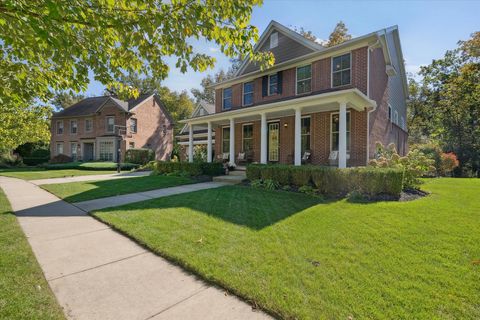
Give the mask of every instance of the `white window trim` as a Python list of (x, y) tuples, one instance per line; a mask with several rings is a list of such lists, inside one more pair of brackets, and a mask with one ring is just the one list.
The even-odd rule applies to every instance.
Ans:
[(396, 110), (394, 110), (394, 115), (393, 119), (394, 123), (398, 126), (398, 111)]
[[(278, 71), (277, 73), (273, 73), (268, 75), (267, 82), (267, 95), (269, 96), (278, 95)], [(276, 87), (277, 85), (277, 91), (275, 93), (271, 93), (270, 90), (270, 80), (271, 76), (272, 76), (275, 75), (277, 76)]]
[[(78, 132), (78, 120), (70, 120), (70, 135), (76, 135)], [(72, 127), (73, 129), (72, 123), (76, 122), (74, 123), (76, 123), (76, 131), (74, 134), (72, 131)]]
[[(115, 131), (115, 116), (106, 116), (105, 119), (105, 132), (108, 133), (114, 133)], [(109, 118), (113, 118), (113, 130), (111, 131), (108, 130), (108, 120)]]
[[(56, 123), (56, 135), (62, 135), (63, 135), (65, 131), (64, 130), (64, 124), (63, 120), (57, 120)], [(62, 124), (61, 128), (62, 126), (62, 133), (60, 134), (59, 132), (58, 134), (59, 124), (60, 123)]]
[[(223, 88), (222, 91), (222, 110), (231, 110), (233, 105), (233, 88), (231, 87), (227, 87), (229, 88)], [(231, 108), (225, 108), (225, 102), (224, 104), (225, 100), (224, 95), (225, 90), (228, 90), (226, 89), (230, 89), (232, 93), (231, 98), (230, 98), (232, 102), (232, 106), (229, 107)]]
[[(55, 153), (56, 151), (56, 155), (63, 154), (64, 154), (64, 143), (62, 142), (57, 142), (55, 148), (56, 148)], [(60, 154), (58, 146), (61, 145), (62, 149), (62, 151)]]
[[(272, 49), (278, 46), (278, 32), (272, 32), (270, 35), (269, 40), (270, 44), (269, 42), (269, 48)], [(275, 38), (272, 37), (275, 36)], [(276, 41), (273, 41), (274, 40)]]
[(251, 139), (253, 143), (254, 137), (253, 133), (254, 125), (252, 122), (247, 122), (249, 123), (243, 123), (242, 126), (242, 137), (241, 142), (242, 140), (242, 147), (241, 145), (243, 152), (245, 152), (245, 150), (243, 150), (244, 144), (244, 127), (248, 125), (251, 125), (252, 127), (252, 137), (248, 139)]
[[(339, 88), (347, 86), (352, 85), (352, 53), (350, 50), (350, 52), (337, 55), (333, 56), (330, 58), (331, 62), (331, 88)], [(334, 58), (340, 57), (347, 54), (351, 55), (350, 56), (350, 69), (349, 67), (350, 73), (350, 82), (349, 84), (345, 84), (338, 86), (333, 87), (333, 72), (334, 74), (333, 67), (333, 62)], [(343, 70), (335, 71), (337, 72), (341, 72), (345, 70), (344, 68)]]
[[(312, 92), (312, 79), (313, 71), (312, 64), (304, 64), (306, 65), (298, 66), (296, 67), (295, 74), (295, 95), (302, 95), (307, 94)], [(310, 78), (299, 80), (302, 81), (310, 80), (311, 85), (310, 86), (310, 91), (301, 93), (300, 94), (297, 92), (298, 86), (298, 69), (300, 68), (307, 67), (305, 66), (310, 66), (310, 71), (311, 75)]]
[[(333, 116), (337, 114), (339, 114), (339, 112), (332, 112), (330, 115), (330, 152), (332, 152), (333, 143), (333, 128), (332, 124)], [(350, 148), (352, 143), (351, 123), (352, 119), (350, 110), (348, 110), (347, 109), (346, 114), (350, 114), (350, 128), (348, 128), (348, 121), (347, 124), (347, 133), (350, 132)], [(347, 147), (347, 153), (348, 155), (350, 151)], [(348, 143), (347, 146), (348, 148)]]
[[(78, 156), (78, 143), (76, 142), (71, 142), (70, 145), (70, 153), (73, 159), (73, 150), (75, 150), (75, 155)], [(73, 145), (76, 147), (72, 148), (72, 146)]]
[[(134, 134), (138, 133), (138, 119), (133, 117), (129, 119), (130, 124), (129, 129), (130, 133)], [(133, 131), (132, 128), (133, 124), (132, 126), (132, 120), (135, 120), (135, 125), (136, 131)]]
[[(92, 118), (88, 118), (86, 119), (85, 120), (85, 132), (88, 133), (93, 132), (93, 120)], [(90, 121), (91, 123), (91, 129), (89, 130), (87, 130), (87, 122)]]
[[(230, 126), (222, 126), (221, 129), (222, 129), (221, 134), (222, 132), (221, 141), (221, 151), (222, 155), (224, 153), (230, 152), (230, 150), (226, 151), (223, 150), (224, 139), (224, 135), (223, 133), (226, 128), (230, 129)], [(230, 136), (228, 141), (229, 143), (229, 148), (230, 146), (230, 139), (231, 141)]]
[[(310, 137), (310, 143), (309, 150), (311, 150), (312, 140), (312, 119), (311, 115), (304, 115), (306, 116), (301, 116), (301, 119), (310, 118), (310, 133), (308, 134)], [(301, 136), (305, 135), (306, 137), (306, 134), (302, 134), (301, 132)]]
[(252, 103), (248, 104), (249, 105), (245, 104), (245, 99), (244, 101), (245, 95), (245, 84), (253, 83), (252, 84), (252, 91), (248, 93), (250, 94), (251, 93), (254, 97), (254, 81), (250, 81), (248, 82), (244, 82), (242, 85), (242, 106), (248, 106), (253, 105), (253, 100), (252, 98)]

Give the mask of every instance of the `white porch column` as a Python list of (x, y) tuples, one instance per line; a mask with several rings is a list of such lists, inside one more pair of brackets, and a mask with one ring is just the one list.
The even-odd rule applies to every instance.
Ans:
[(208, 122), (207, 135), (207, 162), (210, 163), (212, 162), (212, 126), (211, 122)]
[(297, 167), (301, 165), (301, 114), (301, 110), (302, 109), (299, 108), (295, 109), (295, 116), (294, 137), (294, 163)]
[(230, 120), (230, 153), (229, 157), (230, 159), (229, 161), (230, 165), (234, 166), (235, 164), (235, 125), (234, 120), (232, 117)]
[(260, 163), (265, 164), (267, 163), (267, 118), (265, 113), (264, 113), (262, 114), (261, 115), (261, 140), (260, 144), (261, 148), (260, 157)]
[(193, 143), (193, 125), (191, 124), (189, 124), (189, 138), (188, 155), (188, 160), (189, 162), (193, 162), (193, 148), (194, 150)]
[(346, 106), (346, 102), (340, 102), (339, 113), (339, 143), (338, 166), (340, 168), (346, 168), (347, 162), (347, 120)]

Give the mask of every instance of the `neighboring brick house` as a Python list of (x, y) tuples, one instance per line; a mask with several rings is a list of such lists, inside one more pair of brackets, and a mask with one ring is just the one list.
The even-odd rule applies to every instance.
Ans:
[(123, 101), (111, 96), (89, 97), (53, 115), (51, 122), (51, 157), (61, 154), (69, 155), (73, 160), (86, 161), (96, 160), (109, 161), (117, 161), (117, 150), (120, 145), (122, 160), (123, 161), (126, 150), (132, 148), (148, 148), (154, 150), (156, 159), (161, 160), (169, 159), (173, 148), (173, 120), (156, 93), (147, 95), (141, 95), (137, 98)]
[(407, 153), (406, 102), (408, 92), (403, 59), (397, 26), (389, 27), (348, 41), (332, 47), (324, 47), (303, 37), (297, 33), (276, 22), (272, 21), (260, 38), (254, 50), (273, 52), (276, 64), (267, 70), (261, 70), (255, 63), (244, 60), (234, 78), (214, 85), (216, 100), (214, 114), (195, 117), (181, 121), (191, 127), (202, 125), (216, 131), (215, 155), (229, 158), (233, 165), (239, 154), (248, 151), (253, 154), (253, 161), (263, 163), (289, 163), (300, 165), (307, 152), (311, 154), (309, 162), (322, 165), (336, 165), (340, 167), (365, 165), (374, 155), (376, 142), (395, 143), (400, 154)]

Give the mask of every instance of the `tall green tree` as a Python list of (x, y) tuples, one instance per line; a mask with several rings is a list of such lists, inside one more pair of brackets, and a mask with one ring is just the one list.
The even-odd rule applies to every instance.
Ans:
[(433, 121), (435, 136), (439, 141), (445, 151), (452, 151), (456, 153), (459, 160), (461, 173), (473, 172), (478, 175), (480, 170), (480, 39), (480, 32), (475, 32), (468, 41), (460, 41), (457, 49), (447, 51), (442, 59), (435, 60), (429, 65), (421, 68), (420, 74), (423, 78), (423, 85), (428, 88), (427, 97), (427, 107), (435, 114), (424, 121)]
[(330, 35), (328, 40), (326, 44), (327, 47), (331, 47), (342, 43), (351, 39), (353, 37), (348, 33), (348, 29), (343, 21), (339, 21)]
[(51, 102), (53, 106), (57, 108), (57, 110), (65, 109), (78, 102), (84, 99), (86, 95), (80, 94), (79, 94), (69, 91), (62, 91), (60, 92), (56, 92)]
[[(264, 66), (273, 65), (274, 57), (268, 53), (253, 53), (253, 44), (258, 38), (258, 29), (249, 24), (253, 6), (260, 5), (262, 0), (198, 0), (173, 0), (169, 1), (147, 0), (142, 1), (120, 0), (95, 0), (85, 1), (57, 0), (3, 0), (0, 4), (0, 48), (2, 55), (0, 62), (0, 115), (9, 112), (23, 116), (29, 122), (18, 122), (14, 130), (7, 131), (4, 123), (0, 123), (0, 148), (11, 148), (28, 141), (20, 141), (24, 131), (27, 137), (36, 138), (34, 132), (27, 133), (32, 128), (47, 129), (37, 123), (49, 115), (33, 101), (46, 102), (53, 97), (54, 92), (70, 89), (76, 92), (85, 91), (89, 82), (89, 72), (93, 73), (95, 79), (110, 87), (134, 96), (139, 93), (135, 88), (125, 87), (117, 80), (123, 75), (133, 72), (164, 80), (169, 70), (165, 57), (176, 57), (176, 67), (185, 72), (188, 67), (196, 71), (203, 71), (215, 65), (214, 57), (196, 52), (187, 40), (191, 38), (208, 40), (216, 43), (224, 54), (230, 57), (250, 57)], [(41, 130), (40, 135), (48, 135), (48, 130)]]

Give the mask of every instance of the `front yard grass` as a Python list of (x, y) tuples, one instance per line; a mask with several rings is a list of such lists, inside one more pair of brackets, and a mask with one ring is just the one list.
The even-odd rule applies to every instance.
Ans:
[(51, 291), (24, 235), (15, 217), (12, 213), (7, 199), (0, 188), (0, 319), (65, 319), (62, 311)]
[(445, 179), (427, 180), (423, 188), (433, 193), (427, 197), (408, 202), (351, 203), (345, 200), (326, 202), (305, 195), (285, 192), (260, 190), (239, 186), (226, 187), (178, 195), (94, 212), (95, 216), (132, 237), (159, 254), (228, 289), (283, 318), (300, 319), (460, 319), (480, 319), (480, 179)]
[(67, 201), (72, 203), (100, 198), (125, 194), (177, 186), (195, 182), (192, 178), (185, 177), (153, 175), (153, 176), (134, 177), (122, 179), (95, 181), (76, 182), (57, 184), (49, 184), (39, 186), (44, 189)]
[(12, 168), (10, 169), (0, 169), (0, 176), (5, 176), (27, 180), (34, 180), (41, 179), (56, 178), (76, 176), (93, 175), (108, 174), (117, 173), (113, 170), (103, 170), (93, 171), (74, 169), (48, 170), (40, 168)]

